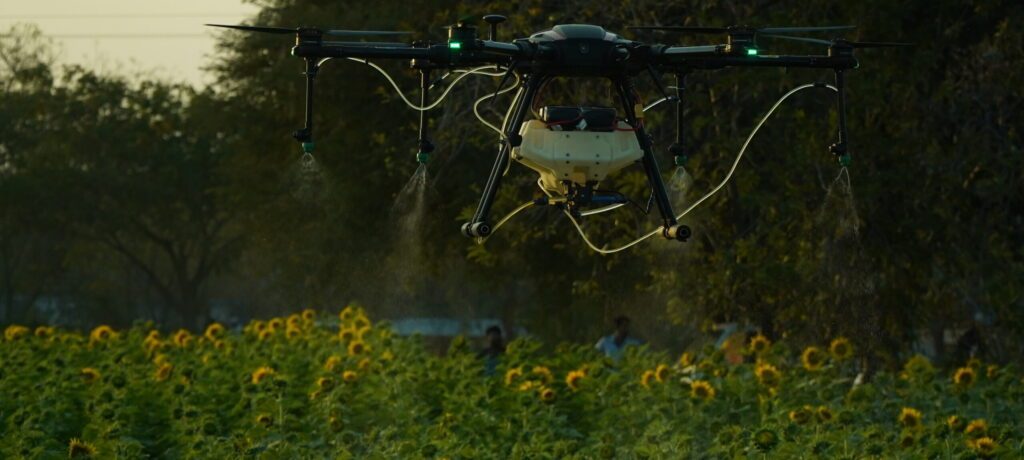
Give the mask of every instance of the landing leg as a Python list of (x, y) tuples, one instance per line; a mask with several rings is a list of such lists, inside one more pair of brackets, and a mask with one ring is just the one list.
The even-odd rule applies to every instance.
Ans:
[(518, 132), (531, 105), (542, 80), (539, 76), (527, 76), (522, 84), (523, 90), (518, 92), (510, 116), (503, 125), (504, 132), (502, 142), (497, 156), (483, 191), (482, 196), (472, 220), (462, 225), (462, 233), (469, 237), (486, 237), (491, 233), (492, 229), (489, 219), (492, 206), (510, 158), (512, 148), (519, 146), (522, 140)]
[(643, 152), (642, 163), (646, 174), (651, 185), (655, 201), (663, 220), (663, 229), (662, 234), (665, 238), (686, 241), (692, 233), (687, 225), (679, 225), (676, 218), (653, 151), (651, 140), (644, 128), (642, 118), (643, 114), (631, 80), (627, 78), (622, 78), (614, 81), (625, 111), (626, 119), (635, 129), (636, 137)]

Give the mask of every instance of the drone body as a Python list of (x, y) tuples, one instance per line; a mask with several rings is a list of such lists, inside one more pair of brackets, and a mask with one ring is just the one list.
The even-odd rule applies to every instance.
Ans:
[[(426, 112), (442, 100), (428, 104), (432, 70), (442, 70), (473, 73), (486, 67), (503, 71), (500, 87), (490, 98), (511, 90), (516, 92), (500, 127), (492, 126), (500, 135), (499, 149), (474, 216), (461, 227), (466, 236), (482, 238), (492, 234), (491, 207), (513, 159), (540, 173), (538, 184), (546, 196), (533, 204), (559, 206), (572, 220), (620, 207), (630, 200), (620, 193), (599, 191), (597, 184), (615, 171), (638, 162), (643, 167), (662, 221), (659, 233), (665, 238), (684, 241), (690, 236), (690, 228), (679, 224), (663, 182), (651, 140), (644, 127), (644, 107), (633, 83), (640, 76), (651, 76), (666, 100), (676, 103), (676, 138), (669, 150), (678, 166), (684, 163), (688, 155), (684, 140), (683, 107), (686, 75), (694, 71), (732, 67), (796, 67), (829, 69), (835, 72), (840, 139), (829, 149), (843, 164), (849, 160), (846, 143), (844, 72), (859, 65), (853, 55), (854, 48), (902, 45), (894, 43), (867, 43), (782, 36), (777, 34), (851, 29), (851, 26), (781, 28), (749, 28), (640, 27), (635, 29), (727, 34), (727, 43), (701, 46), (674, 46), (629, 40), (595, 25), (576, 24), (562, 25), (510, 42), (497, 41), (497, 28), (506, 18), (492, 14), (483, 18), (491, 25), (488, 40), (477, 37), (477, 27), (460, 22), (450, 27), (447, 43), (345, 42), (325, 40), (325, 36), (397, 35), (401, 32), (271, 28), (248, 26), (220, 26), (243, 30), (296, 35), (292, 54), (306, 61), (306, 125), (293, 134), (307, 152), (312, 152), (314, 81), (322, 64), (330, 59), (344, 58), (369, 64), (376, 59), (406, 59), (420, 74), (420, 105), (405, 102), (421, 113), (417, 160), (425, 163), (434, 149), (427, 132)], [(542, 88), (554, 78), (596, 77), (606, 79), (615, 90), (619, 107), (544, 107), (535, 112)], [(761, 54), (756, 39), (760, 35), (829, 45), (828, 55), (793, 56)], [(670, 94), (660, 81), (664, 72), (676, 76), (675, 94)], [(526, 120), (531, 111), (535, 119)], [(506, 88), (513, 77), (516, 83)]]

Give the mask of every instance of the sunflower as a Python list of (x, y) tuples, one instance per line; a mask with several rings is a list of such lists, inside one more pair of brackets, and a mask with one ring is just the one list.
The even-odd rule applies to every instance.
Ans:
[(804, 350), (801, 356), (801, 360), (803, 367), (809, 371), (816, 371), (820, 370), (824, 363), (825, 359), (825, 354), (818, 347), (810, 346)]
[(292, 314), (287, 317), (286, 322), (286, 327), (292, 327), (296, 328), (300, 326), (302, 322), (302, 317), (298, 314)]
[(173, 365), (165, 362), (160, 365), (154, 373), (154, 381), (161, 382), (167, 380), (170, 376), (173, 370)]
[(336, 355), (330, 355), (326, 360), (324, 364), (324, 369), (328, 371), (333, 371), (335, 367), (341, 363), (341, 358)]
[(901, 433), (899, 441), (899, 446), (905, 449), (915, 446), (916, 440), (914, 433), (909, 431), (905, 431)]
[(715, 390), (708, 381), (696, 380), (691, 383), (691, 396), (698, 399), (705, 400), (712, 400), (715, 396)]
[(183, 329), (179, 329), (173, 336), (173, 342), (176, 346), (181, 347), (186, 347), (192, 342), (192, 337), (188, 330)]
[(339, 330), (338, 336), (341, 341), (346, 342), (351, 341), (356, 338), (356, 334), (357, 332), (355, 328), (346, 327)]
[(814, 411), (813, 407), (804, 405), (806, 406), (789, 411), (788, 415), (789, 419), (795, 424), (799, 425), (803, 425), (810, 421)]
[(958, 388), (968, 388), (976, 381), (976, 374), (974, 369), (970, 367), (961, 367), (955, 371), (952, 381)]
[(567, 387), (574, 391), (578, 391), (580, 382), (586, 375), (583, 370), (575, 370), (568, 373), (565, 380)]
[(904, 372), (913, 376), (928, 376), (934, 372), (934, 368), (928, 358), (920, 354), (916, 354), (905, 363), (904, 368)]
[(650, 370), (645, 370), (641, 377), (641, 385), (646, 388), (650, 388), (650, 383), (655, 377), (654, 371)]
[(949, 429), (953, 431), (958, 432), (962, 431), (964, 427), (964, 423), (963, 419), (956, 415), (950, 415), (946, 420), (946, 424)]
[(554, 390), (546, 386), (542, 386), (539, 390), (540, 399), (544, 402), (550, 402), (554, 401), (556, 395)]
[(349, 383), (354, 382), (358, 379), (358, 375), (355, 371), (347, 370), (342, 373), (342, 378), (344, 382), (348, 382)]
[(531, 380), (527, 380), (519, 385), (518, 390), (522, 392), (526, 392), (540, 386), (538, 382)]
[(998, 448), (998, 444), (991, 438), (986, 435), (975, 440), (968, 440), (967, 445), (980, 457), (985, 458), (989, 458), (993, 456)]
[(323, 391), (327, 391), (334, 387), (334, 380), (328, 377), (321, 377), (317, 379), (316, 384), (318, 389)]
[(251, 374), (251, 380), (252, 384), (260, 384), (263, 380), (273, 376), (277, 373), (273, 368), (266, 366), (261, 366), (255, 371)]
[(267, 329), (271, 330), (271, 332), (275, 332), (280, 329), (284, 326), (284, 321), (280, 318), (272, 318), (267, 324)]
[(689, 352), (685, 352), (680, 356), (678, 364), (682, 367), (685, 368), (693, 365), (694, 361), (694, 355)]
[(834, 415), (830, 408), (824, 405), (818, 407), (815, 413), (819, 422), (823, 423), (827, 423), (833, 420)]
[(540, 377), (541, 380), (546, 384), (550, 384), (553, 380), (553, 375), (549, 368), (542, 366), (534, 366), (531, 372), (535, 375)]
[(760, 354), (768, 350), (771, 344), (770, 340), (766, 337), (760, 333), (751, 338), (749, 345), (749, 352), (756, 354)]
[(226, 344), (224, 340), (217, 340), (213, 342), (213, 344), (214, 348), (218, 350), (223, 350), (226, 348)]
[(100, 343), (112, 338), (116, 335), (115, 331), (109, 326), (105, 325), (100, 325), (92, 330), (90, 334), (90, 343)]
[(215, 322), (208, 325), (204, 333), (205, 337), (212, 342), (222, 337), (225, 331), (224, 326), (219, 323)]
[(85, 368), (81, 369), (80, 374), (83, 379), (86, 383), (90, 384), (100, 379), (101, 375), (98, 370), (90, 367)]
[(660, 364), (656, 367), (655, 371), (655, 379), (660, 383), (664, 383), (669, 377), (670, 368), (664, 364)]
[(355, 329), (362, 329), (370, 327), (371, 323), (367, 317), (364, 314), (360, 313), (352, 320), (352, 324)]
[(269, 339), (274, 335), (274, 331), (272, 328), (268, 327), (261, 330), (258, 334), (258, 338), (260, 341), (264, 341)]
[(257, 415), (255, 420), (259, 424), (268, 427), (273, 425), (273, 418), (269, 414), (264, 413)]
[(770, 451), (779, 443), (779, 437), (775, 432), (767, 428), (763, 428), (755, 433), (753, 436), (753, 441), (758, 450), (765, 453)]
[(70, 458), (88, 458), (97, 454), (97, 449), (92, 445), (78, 438), (72, 438), (69, 443), (68, 454)]
[(267, 326), (265, 322), (261, 320), (254, 320), (250, 323), (249, 328), (258, 335), (261, 332), (267, 328)]
[(977, 438), (985, 434), (988, 430), (988, 425), (985, 419), (975, 419), (968, 423), (963, 433), (972, 438)]
[(43, 339), (52, 337), (55, 329), (49, 326), (38, 326), (34, 331), (35, 337), (39, 338), (43, 338)]
[(364, 370), (368, 369), (371, 364), (371, 362), (369, 358), (362, 358), (357, 364), (357, 368), (360, 370)]
[(290, 325), (286, 329), (286, 338), (291, 339), (296, 338), (301, 335), (301, 331), (299, 327)]
[(11, 325), (6, 328), (4, 332), (4, 336), (7, 341), (12, 341), (17, 340), (25, 336), (29, 333), (29, 329), (27, 327), (19, 325)]
[(380, 360), (388, 362), (393, 360), (394, 359), (394, 355), (390, 350), (386, 350), (380, 355)]
[(759, 382), (766, 387), (773, 389), (778, 387), (781, 382), (781, 374), (776, 367), (768, 363), (759, 363), (755, 369), (755, 374)]
[(854, 350), (849, 340), (844, 337), (837, 337), (830, 344), (829, 351), (832, 357), (837, 361), (844, 361), (852, 357)]
[(369, 351), (369, 347), (365, 343), (361, 341), (352, 341), (348, 346), (348, 352), (350, 356), (356, 356)]
[(897, 419), (901, 426), (912, 429), (921, 427), (922, 414), (919, 410), (908, 407), (903, 407)]
[(506, 385), (509, 386), (514, 385), (512, 384), (522, 376), (522, 367), (517, 367), (515, 368), (511, 368), (506, 371), (504, 379)]
[(355, 308), (351, 305), (344, 308), (339, 314), (339, 319), (344, 323), (351, 321), (355, 317), (356, 313)]
[(301, 315), (304, 320), (308, 322), (312, 322), (315, 318), (316, 316), (316, 312), (314, 309), (308, 308), (302, 311)]

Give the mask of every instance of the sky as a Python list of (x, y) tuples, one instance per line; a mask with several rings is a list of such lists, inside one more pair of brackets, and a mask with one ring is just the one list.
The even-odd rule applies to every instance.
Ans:
[(200, 69), (213, 58), (216, 32), (203, 23), (237, 23), (255, 14), (258, 7), (235, 0), (0, 0), (0, 34), (6, 33), (12, 25), (19, 23), (34, 23), (58, 45), (60, 62), (81, 64), (91, 68), (122, 73), (141, 73), (167, 80), (180, 81), (201, 85), (213, 80)]

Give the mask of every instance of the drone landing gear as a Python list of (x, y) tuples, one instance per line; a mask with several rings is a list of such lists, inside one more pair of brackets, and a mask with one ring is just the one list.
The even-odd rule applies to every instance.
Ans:
[(625, 110), (627, 122), (635, 128), (636, 137), (643, 152), (642, 163), (645, 172), (652, 187), (652, 194), (663, 220), (662, 236), (668, 239), (684, 242), (692, 235), (689, 226), (679, 224), (676, 218), (664, 183), (653, 150), (651, 137), (645, 131), (642, 120), (643, 112), (631, 80), (627, 78), (615, 80), (615, 85)]
[(490, 236), (493, 227), (488, 223), (491, 209), (498, 190), (511, 158), (511, 149), (520, 145), (522, 139), (518, 132), (523, 122), (531, 104), (542, 82), (541, 78), (534, 76), (528, 76), (523, 82), (513, 102), (511, 116), (506, 119), (502, 127), (503, 133), (498, 154), (484, 188), (482, 196), (472, 220), (464, 224), (461, 229), (463, 234), (468, 237), (480, 238)]

